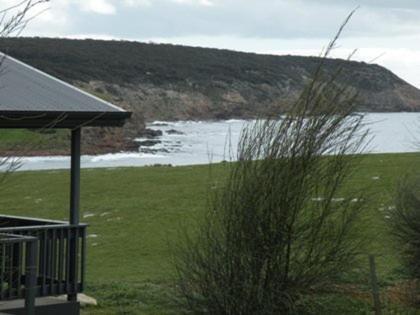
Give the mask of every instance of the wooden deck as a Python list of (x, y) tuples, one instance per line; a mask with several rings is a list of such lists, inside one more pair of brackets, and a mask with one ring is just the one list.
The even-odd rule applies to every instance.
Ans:
[[(80, 310), (79, 303), (75, 302), (70, 302), (61, 300), (57, 298), (46, 297), (44, 298), (38, 298), (35, 305), (36, 315), (58, 315), (56, 314), (65, 315), (70, 315), (79, 314)], [(4, 302), (0, 302), (0, 314), (19, 315), (26, 315), (25, 302), (22, 298), (18, 300)]]
[[(72, 298), (83, 291), (85, 275), (86, 243), (86, 224), (69, 225), (67, 222), (8, 216), (0, 216), (0, 312), (8, 313), (16, 306), (16, 313), (10, 314), (21, 314), (18, 306), (25, 301), (27, 310), (33, 304), (37, 310), (41, 307), (46, 310), (36, 314), (50, 314), (48, 309), (54, 309), (55, 314), (79, 314), (78, 303), (70, 297), (71, 302), (65, 303), (56, 299), (50, 300), (41, 298), (61, 295), (65, 294)], [(52, 305), (55, 300), (58, 307), (64, 307), (59, 312)], [(72, 306), (77, 304), (77, 308)], [(23, 314), (33, 314), (27, 312)], [(66, 308), (70, 313), (66, 312)]]

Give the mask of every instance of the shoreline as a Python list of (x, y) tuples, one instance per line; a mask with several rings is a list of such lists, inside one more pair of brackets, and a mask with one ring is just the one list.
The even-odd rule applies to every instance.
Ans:
[[(109, 170), (115, 170), (115, 171), (127, 169), (157, 168), (186, 168), (186, 169), (194, 167), (208, 167), (211, 165), (221, 165), (231, 162), (225, 161), (215, 161), (211, 162), (203, 162), (191, 164), (162, 164), (158, 163), (139, 165), (119, 165), (111, 166), (113, 165), (95, 166), (82, 166), (82, 170), (94, 171)], [(363, 158), (370, 157), (378, 157), (382, 156), (385, 158), (393, 156), (416, 156), (420, 155), (420, 152), (374, 152), (370, 153), (364, 153), (359, 156)], [(44, 173), (55, 172), (68, 171), (70, 164), (68, 167), (46, 168), (39, 168), (31, 169), (19, 168), (13, 172), (21, 173), (30, 172), (46, 172)], [(69, 157), (65, 156), (51, 156), (51, 159), (69, 159)], [(82, 156), (85, 158), (93, 156)], [(0, 173), (2, 172), (0, 169)]]
[[(113, 146), (107, 145), (82, 145), (81, 152), (82, 155), (96, 156), (109, 154), (126, 153), (137, 153), (139, 146), (137, 142), (133, 141), (128, 142), (124, 144), (119, 143)], [(9, 149), (1, 150), (0, 148), (0, 158), (15, 157), (37, 157), (60, 156), (70, 156), (70, 142), (68, 149), (57, 148), (55, 149), (31, 149), (30, 147), (26, 148)]]

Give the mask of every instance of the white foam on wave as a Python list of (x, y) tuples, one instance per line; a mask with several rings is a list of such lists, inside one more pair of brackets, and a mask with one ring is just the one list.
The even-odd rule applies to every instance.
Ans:
[(91, 162), (112, 161), (124, 160), (129, 159), (136, 159), (157, 158), (164, 158), (164, 156), (162, 155), (158, 155), (147, 153), (117, 153), (115, 154), (109, 154), (94, 156), (88, 156)]
[(159, 126), (157, 127), (164, 125), (169, 125), (173, 124), (173, 122), (167, 121), (161, 121), (157, 120), (147, 124), (147, 126)]
[(247, 122), (247, 120), (235, 119), (230, 119), (223, 122), (231, 124), (234, 123), (238, 123), (239, 125), (239, 123), (243, 124)]
[[(126, 159), (134, 159), (157, 158), (162, 158), (165, 156), (156, 154), (142, 153), (132, 153), (128, 152), (126, 153), (122, 152), (120, 153), (112, 153), (101, 155), (83, 155), (81, 158), (82, 162), (116, 161)], [(24, 164), (27, 163), (38, 163), (61, 162), (70, 161), (70, 156), (36, 156), (34, 157), (15, 157), (9, 159), (12, 161), (19, 161)]]
[[(156, 121), (146, 125), (163, 132), (162, 136), (155, 139), (161, 141), (144, 152), (130, 152), (92, 156), (82, 156), (82, 168), (109, 167), (141, 166), (159, 164), (186, 165), (203, 164), (225, 160), (231, 152), (235, 153), (241, 130), (256, 120), (247, 120), (231, 119), (218, 121)], [(382, 153), (399, 152), (414, 152), (419, 150), (413, 146), (413, 138), (419, 130), (420, 118), (420, 113), (377, 113), (365, 115), (365, 127), (370, 129), (373, 137), (369, 147), (373, 147), (368, 152)], [(43, 157), (17, 157), (23, 164), (21, 170), (60, 169), (69, 169), (71, 159), (67, 156), (45, 156)], [(166, 133), (170, 128), (184, 133), (183, 135)], [(139, 141), (152, 140), (140, 138)]]
[(60, 162), (65, 161), (71, 159), (67, 156), (35, 156), (33, 157), (19, 157), (13, 158), (11, 159), (16, 159), (22, 162), (23, 163), (28, 163), (47, 162)]
[(153, 139), (147, 138), (135, 138), (134, 141), (136, 142), (151, 141), (156, 141), (161, 140), (157, 138), (159, 137), (156, 138), (151, 138)]

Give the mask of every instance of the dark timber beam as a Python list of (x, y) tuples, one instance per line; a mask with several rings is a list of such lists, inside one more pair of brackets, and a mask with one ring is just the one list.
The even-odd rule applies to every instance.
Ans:
[[(70, 191), (70, 216), (69, 221), (70, 225), (79, 225), (80, 188), (80, 181), (81, 147), (81, 128), (71, 130), (71, 184)], [(78, 280), (77, 273), (77, 257), (78, 253), (76, 235), (71, 234), (73, 238), (69, 240), (70, 244), (70, 264), (69, 273), (71, 284), (73, 287), (73, 293), (68, 295), (68, 301), (77, 301)]]

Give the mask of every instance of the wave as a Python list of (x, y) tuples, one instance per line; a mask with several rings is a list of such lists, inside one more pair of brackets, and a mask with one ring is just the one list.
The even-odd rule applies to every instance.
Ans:
[(173, 124), (173, 122), (167, 121), (162, 121), (156, 120), (158, 121), (154, 121), (150, 123), (147, 123), (147, 126), (168, 126)]
[(245, 123), (249, 122), (248, 120), (238, 119), (231, 119), (227, 120), (220, 121), (222, 122), (229, 123)]
[(158, 158), (162, 158), (166, 157), (162, 155), (157, 155), (149, 153), (117, 153), (115, 154), (109, 154), (94, 156), (90, 156), (90, 162), (112, 161), (115, 161), (129, 159), (137, 159)]

